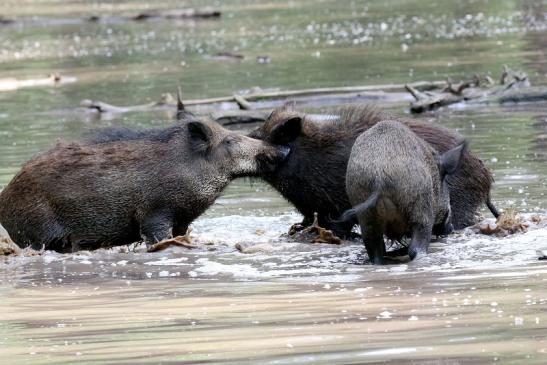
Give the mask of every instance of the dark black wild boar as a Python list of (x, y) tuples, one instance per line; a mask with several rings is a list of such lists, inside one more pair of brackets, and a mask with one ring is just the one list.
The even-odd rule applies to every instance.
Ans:
[[(352, 146), (355, 140), (361, 133), (383, 120), (398, 120), (409, 126), (411, 130), (441, 153), (457, 146), (462, 137), (456, 132), (436, 124), (400, 118), (394, 118), (369, 105), (345, 106), (335, 113), (339, 118), (328, 121), (315, 121), (310, 117), (286, 107), (275, 110), (264, 124), (249, 134), (251, 137), (261, 139), (271, 143), (287, 145), (292, 149), (289, 156), (277, 170), (265, 173), (261, 176), (276, 189), (304, 215), (304, 225), (312, 224), (314, 212), (318, 212), (320, 226), (334, 230), (341, 237), (347, 236), (356, 222), (338, 223), (333, 221), (345, 211), (351, 208), (345, 189), (346, 168)], [(447, 178), (450, 194), (453, 225), (458, 229), (474, 224), (479, 207), (484, 203), (488, 205), (493, 214), (497, 216), (497, 211), (490, 202), (489, 194), (493, 180), (491, 173), (476, 156), (467, 151), (464, 154), (461, 167), (457, 173)]]
[(100, 132), (90, 139), (77, 143), (61, 144), (27, 162), (0, 195), (0, 221), (17, 245), (51, 249), (62, 252), (121, 245), (143, 240), (149, 245), (185, 233), (188, 225), (208, 208), (232, 179), (242, 176), (253, 176), (271, 172), (288, 154), (287, 147), (276, 146), (226, 130), (216, 123), (186, 114), (187, 119), (164, 129), (133, 131), (126, 129), (111, 129)]
[(446, 234), (452, 231), (449, 193), (445, 178), (453, 174), (458, 170), (465, 147), (464, 143), (440, 155), (427, 143), (410, 130), (406, 125), (396, 121), (382, 121), (361, 134), (354, 143), (348, 162), (346, 178), (346, 190), (351, 203), (354, 207), (343, 214), (340, 220), (345, 221), (358, 219), (361, 228), (362, 236), (370, 261), (376, 264), (383, 264), (385, 253), (384, 234), (390, 239), (398, 240), (407, 236), (411, 237), (408, 254), (412, 260), (419, 254), (426, 254), (433, 230), (438, 234)]

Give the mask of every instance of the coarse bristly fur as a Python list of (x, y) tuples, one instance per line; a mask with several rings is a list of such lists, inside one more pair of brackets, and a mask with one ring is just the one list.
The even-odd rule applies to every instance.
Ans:
[[(312, 223), (314, 212), (319, 212), (320, 226), (334, 230), (339, 236), (347, 236), (355, 222), (341, 224), (331, 221), (338, 218), (343, 212), (351, 207), (345, 189), (346, 168), (352, 146), (356, 138), (363, 132), (382, 120), (397, 120), (409, 126), (411, 130), (431, 145), (437, 152), (442, 153), (458, 145), (463, 139), (457, 132), (433, 123), (423, 122), (405, 118), (395, 118), (368, 104), (348, 105), (333, 113), (340, 116), (337, 120), (327, 121), (316, 121), (302, 113), (293, 110), (289, 107), (284, 107), (274, 110), (265, 123), (248, 135), (273, 143), (288, 145), (291, 149), (291, 153), (284, 163), (274, 172), (263, 174), (263, 178), (276, 189), (304, 215), (304, 224)], [(489, 201), (490, 188), (493, 181), (492, 175), (479, 158), (467, 150), (464, 154), (460, 170), (455, 174), (447, 178), (450, 194), (453, 225), (458, 229), (474, 224), (479, 207)]]
[(385, 251), (384, 234), (390, 239), (398, 240), (404, 236), (411, 236), (408, 253), (412, 259), (419, 253), (426, 253), (433, 230), (445, 234), (452, 232), (452, 225), (450, 221), (450, 203), (446, 177), (457, 172), (466, 144), (462, 143), (444, 154), (440, 155), (427, 143), (410, 130), (406, 125), (397, 121), (381, 121), (360, 135), (354, 143), (348, 162), (346, 177), (346, 190), (353, 207), (341, 216), (343, 220), (353, 219), (357, 218), (361, 227), (362, 236), (370, 259), (374, 263), (381, 264), (384, 260)]
[(51, 249), (63, 252), (128, 244), (143, 239), (148, 245), (186, 232), (188, 225), (208, 208), (232, 179), (242, 176), (257, 175), (274, 168), (288, 155), (287, 147), (276, 146), (229, 131), (212, 121), (194, 119), (162, 129), (135, 131), (127, 129), (112, 129), (100, 131), (82, 142), (62, 143), (30, 160), (0, 194), (0, 222), (19, 246)]

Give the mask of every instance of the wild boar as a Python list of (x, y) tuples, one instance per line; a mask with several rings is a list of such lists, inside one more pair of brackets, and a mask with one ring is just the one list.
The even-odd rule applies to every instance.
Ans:
[(456, 147), (440, 155), (428, 144), (411, 131), (409, 127), (397, 121), (382, 121), (361, 134), (354, 143), (348, 162), (346, 178), (346, 190), (351, 203), (354, 207), (342, 214), (341, 222), (357, 218), (361, 227), (362, 236), (370, 261), (376, 264), (383, 264), (385, 254), (384, 233), (389, 239), (399, 240), (407, 235), (411, 237), (407, 253), (412, 260), (419, 254), (426, 254), (431, 238), (432, 232), (446, 234), (452, 231), (449, 193), (445, 178), (457, 172), (466, 144), (462, 142)]
[(21, 247), (45, 248), (63, 252), (121, 245), (143, 240), (149, 245), (185, 233), (189, 224), (209, 207), (232, 179), (242, 176), (254, 176), (272, 172), (288, 153), (288, 147), (277, 146), (229, 131), (212, 121), (198, 118), (187, 112), (182, 120), (167, 128), (136, 131), (128, 129), (110, 129), (99, 132), (87, 140), (71, 143), (60, 143), (50, 150), (35, 157), (25, 164), (20, 171), (0, 194), (0, 221), (14, 241)]

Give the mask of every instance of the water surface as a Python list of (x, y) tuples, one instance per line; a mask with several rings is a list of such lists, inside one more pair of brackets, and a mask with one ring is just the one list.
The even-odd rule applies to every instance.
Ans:
[[(207, 213), (195, 222), (193, 236), (200, 248), (191, 251), (174, 249), (152, 254), (112, 250), (63, 255), (50, 252), (38, 257), (9, 258), (0, 262), (0, 357), (6, 363), (44, 364), (49, 363), (228, 363), (239, 364), (342, 363), (477, 364), (491, 363), (544, 364), (547, 357), (546, 300), (547, 266), (537, 259), (547, 248), (545, 221), (525, 232), (503, 238), (484, 236), (467, 230), (432, 244), (431, 254), (420, 261), (385, 267), (370, 266), (358, 241), (336, 246), (288, 242), (285, 231), (302, 217), (267, 184), (237, 179)], [(27, 159), (55, 144), (58, 139), (77, 139), (88, 129), (116, 125), (143, 127), (168, 125), (174, 116), (167, 111), (115, 115), (106, 120), (76, 111), (81, 99), (97, 99), (121, 106), (157, 101), (161, 94), (181, 88), (186, 99), (223, 96), (253, 88), (282, 89), (393, 83), (467, 77), (477, 72), (488, 72), (496, 79), (504, 63), (528, 73), (533, 84), (545, 86), (547, 72), (546, 1), (331, 1), (167, 1), (151, 6), (163, 9), (209, 5), (224, 12), (220, 20), (131, 22), (122, 19), (152, 7), (142, 0), (104, 2), (7, 0), (0, 3), (0, 14), (16, 19), (15, 24), (0, 26), (0, 78), (42, 78), (53, 72), (76, 77), (78, 82), (55, 88), (30, 88), (0, 93), (0, 186), (5, 186)], [(473, 108), (458, 106), (418, 117), (459, 130), (495, 175), (493, 198), (498, 206), (545, 217), (547, 173), (547, 103)], [(243, 254), (235, 249), (237, 243), (265, 245), (263, 253)], [(233, 52), (246, 56), (242, 61), (222, 61), (210, 56), (218, 52)], [(406, 103), (382, 105), (396, 115), (407, 114)], [(81, 20), (93, 14), (104, 18), (96, 24)], [(268, 64), (257, 63), (256, 56), (270, 56)]]

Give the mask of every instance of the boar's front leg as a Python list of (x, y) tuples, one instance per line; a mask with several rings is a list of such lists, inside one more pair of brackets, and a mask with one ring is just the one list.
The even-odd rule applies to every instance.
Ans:
[(432, 229), (431, 225), (425, 224), (414, 224), (412, 230), (412, 235), (408, 250), (409, 257), (413, 260), (417, 255), (426, 254), (431, 240), (431, 235)]
[(166, 212), (155, 212), (144, 215), (140, 223), (140, 233), (142, 238), (148, 247), (149, 247), (156, 243), (172, 238), (173, 230), (173, 216)]

